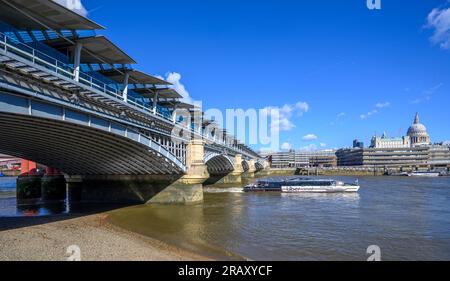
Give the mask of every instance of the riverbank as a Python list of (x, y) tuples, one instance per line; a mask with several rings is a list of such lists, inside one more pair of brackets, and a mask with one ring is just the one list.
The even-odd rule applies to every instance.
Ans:
[(78, 217), (65, 215), (56, 217), (10, 218), (0, 218), (1, 229), (8, 229), (0, 232), (0, 261), (64, 261), (70, 256), (66, 252), (68, 247), (75, 245), (81, 249), (81, 259), (85, 261), (185, 261), (210, 260), (210, 258), (172, 246), (158, 240), (125, 230), (110, 223), (108, 219), (108, 213)]

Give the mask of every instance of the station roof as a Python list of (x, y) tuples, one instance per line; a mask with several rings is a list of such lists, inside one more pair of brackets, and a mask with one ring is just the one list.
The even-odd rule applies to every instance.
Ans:
[(176, 109), (183, 109), (192, 110), (197, 108), (196, 106), (182, 101), (176, 100), (172, 101), (162, 101), (158, 102), (159, 105), (167, 107), (176, 107)]
[[(136, 64), (136, 62), (128, 55), (108, 39), (104, 36), (101, 35), (97, 36), (77, 38), (66, 38), (71, 41), (78, 42), (83, 45), (81, 57), (81, 63), (88, 64), (101, 64), (105, 63), (112, 64)], [(73, 44), (67, 40), (63, 38), (56, 39), (44, 41), (45, 44), (51, 46), (51, 47), (63, 52), (69, 48), (73, 48)]]
[(133, 91), (137, 93), (146, 98), (154, 98), (158, 92), (158, 98), (170, 99), (179, 99), (183, 97), (178, 93), (178, 92), (173, 89), (169, 88), (164, 88), (160, 89), (156, 88), (134, 88)]
[(124, 75), (120, 73), (128, 73), (130, 78), (129, 84), (140, 84), (163, 85), (172, 85), (168, 82), (153, 76), (140, 71), (126, 68), (118, 68), (116, 69), (97, 70), (99, 73), (118, 83), (122, 84), (124, 81)]
[(51, 0), (0, 0), (0, 17), (6, 22), (19, 29), (26, 30), (47, 30), (48, 28), (43, 26), (42, 23), (54, 30), (89, 30), (104, 29), (104, 27), (69, 9)]

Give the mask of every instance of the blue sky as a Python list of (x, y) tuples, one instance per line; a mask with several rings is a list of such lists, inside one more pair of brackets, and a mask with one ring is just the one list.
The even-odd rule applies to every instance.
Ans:
[[(288, 142), (293, 148), (318, 147), (331, 148), (349, 146), (355, 137), (367, 142), (373, 134), (385, 131), (392, 136), (403, 135), (413, 120), (416, 110), (420, 112), (422, 121), (427, 127), (433, 141), (450, 140), (449, 120), (450, 58), (449, 42), (450, 14), (446, 0), (382, 0), (382, 10), (367, 10), (366, 0), (335, 1), (329, 0), (264, 0), (128, 1), (84, 0), (84, 4), (89, 13), (89, 17), (108, 28), (104, 33), (139, 62), (138, 68), (153, 74), (165, 75), (170, 72), (181, 73), (181, 81), (194, 100), (202, 100), (204, 108), (244, 108), (285, 107), (292, 111), (286, 117), (289, 124), (281, 134), (281, 143)], [(308, 104), (308, 111), (297, 115), (295, 105), (300, 102)], [(430, 15), (434, 8), (437, 13)]]

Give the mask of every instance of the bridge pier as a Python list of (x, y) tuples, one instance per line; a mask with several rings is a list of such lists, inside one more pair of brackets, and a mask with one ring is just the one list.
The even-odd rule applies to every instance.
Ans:
[(133, 204), (195, 204), (203, 201), (203, 193), (202, 184), (209, 176), (207, 169), (203, 162), (204, 152), (203, 141), (193, 140), (188, 146), (186, 158), (188, 168), (186, 175), (103, 175), (68, 178), (67, 184), (69, 192), (69, 198), (88, 202), (128, 203)]
[(64, 200), (66, 197), (66, 181), (64, 176), (55, 169), (47, 167), (45, 175), (41, 178), (41, 192), (42, 200), (47, 201)]
[(203, 183), (210, 177), (206, 166), (203, 160), (204, 158), (204, 141), (194, 139), (189, 144), (187, 148), (186, 162), (188, 167), (186, 175), (183, 176), (171, 184), (165, 189), (148, 201), (148, 203), (167, 204), (194, 204), (203, 202)]
[(255, 177), (255, 174), (257, 170), (255, 164), (256, 166), (256, 162), (255, 160), (251, 160), (247, 162), (249, 167), (248, 170), (243, 173), (242, 176), (243, 179), (251, 179)]
[(81, 193), (82, 195), (83, 184), (83, 180), (82, 176), (67, 176), (65, 177), (67, 193), (67, 198), (69, 202), (80, 202), (82, 198)]
[(21, 165), (21, 175), (17, 178), (16, 187), (16, 196), (18, 201), (37, 200), (41, 198), (41, 176), (37, 174), (37, 170), (36, 163), (26, 160), (22, 160)]

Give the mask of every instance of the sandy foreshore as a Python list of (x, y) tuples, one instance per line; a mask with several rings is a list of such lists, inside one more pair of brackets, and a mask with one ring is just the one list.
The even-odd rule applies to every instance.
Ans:
[(185, 251), (157, 240), (127, 231), (112, 225), (107, 220), (107, 214), (97, 214), (82, 217), (64, 216), (56, 218), (0, 218), (0, 261), (65, 261), (71, 255), (67, 253), (68, 247), (74, 245), (80, 248), (81, 260), (86, 261), (176, 261), (209, 260), (209, 258)]

